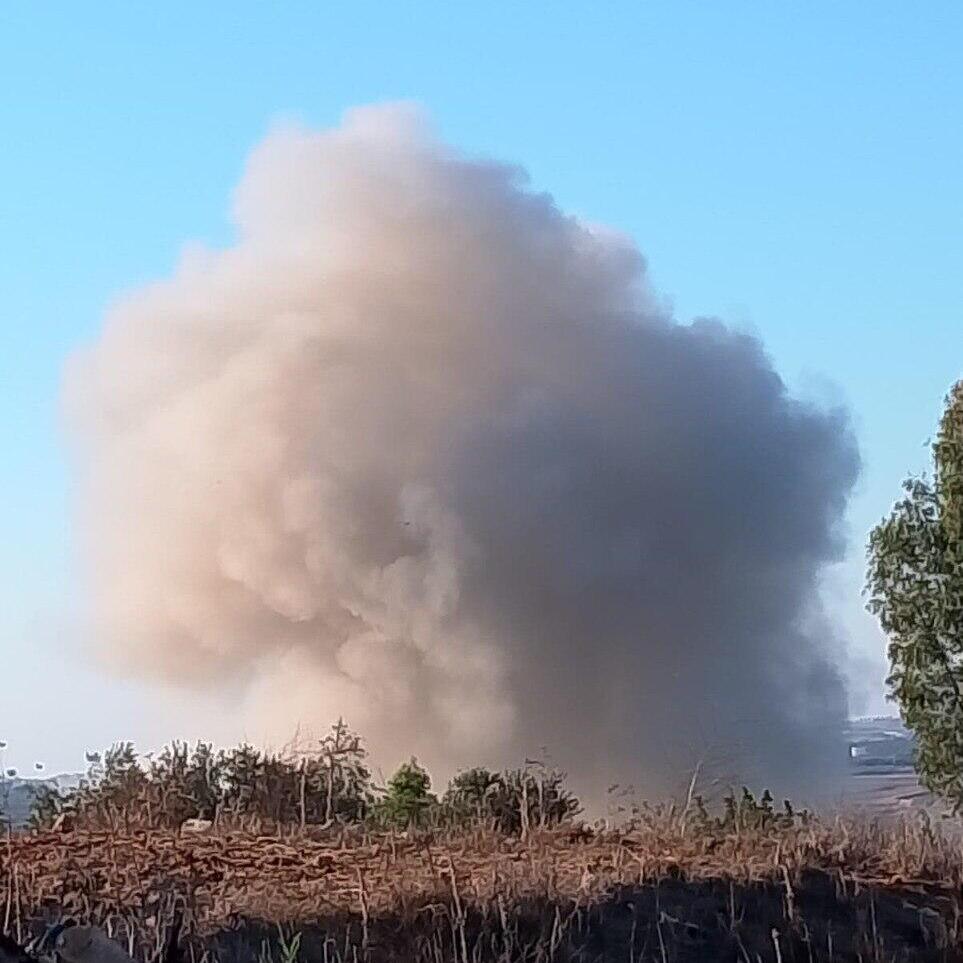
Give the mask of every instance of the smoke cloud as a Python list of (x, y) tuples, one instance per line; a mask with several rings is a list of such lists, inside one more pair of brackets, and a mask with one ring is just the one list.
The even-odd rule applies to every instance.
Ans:
[(111, 309), (97, 342), (70, 361), (67, 393), (96, 640), (115, 669), (193, 685), (242, 687), (237, 722), (285, 738), (298, 723), (320, 727), (342, 714), (366, 735), (377, 759), (389, 765), (413, 752), (443, 773), (463, 764), (518, 762), (544, 747), (584, 785), (625, 778), (651, 791), (670, 789), (697, 758), (724, 758), (733, 775), (793, 789), (840, 757), (833, 730), (846, 713), (846, 693), (835, 665), (842, 650), (820, 609), (816, 583), (822, 566), (841, 552), (840, 520), (859, 465), (845, 412), (821, 410), (791, 398), (757, 340), (710, 319), (679, 325), (649, 288), (643, 258), (631, 240), (563, 214), (548, 195), (531, 192), (520, 169), (465, 157), (436, 140), (415, 107), (390, 105), (352, 111), (337, 130), (277, 130), (253, 151), (233, 202), (237, 241), (225, 251), (189, 250), (171, 279), (138, 290)]

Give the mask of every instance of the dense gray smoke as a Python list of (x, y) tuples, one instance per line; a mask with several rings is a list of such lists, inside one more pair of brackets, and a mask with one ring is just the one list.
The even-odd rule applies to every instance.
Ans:
[(820, 611), (816, 583), (822, 565), (840, 553), (839, 524), (858, 466), (847, 418), (791, 399), (757, 341), (709, 319), (678, 325), (649, 290), (642, 255), (628, 239), (567, 217), (517, 169), (466, 158), (432, 138), (416, 109), (388, 106), (355, 111), (335, 131), (276, 131), (254, 151), (235, 197), (236, 244), (221, 252), (191, 251), (171, 279), (138, 291), (111, 310), (98, 342), (71, 361), (67, 395), (79, 471), (84, 549), (92, 581), (96, 635), (116, 668), (205, 686), (244, 685), (237, 724), (284, 739), (298, 723), (319, 728), (343, 713), (387, 766), (412, 753), (441, 771), (472, 762), (514, 763), (544, 747), (584, 785), (622, 778), (654, 792), (673, 788), (695, 759), (723, 760), (730, 774), (793, 789), (832, 767), (840, 748), (830, 733), (846, 712), (845, 692), (835, 665), (840, 650)]

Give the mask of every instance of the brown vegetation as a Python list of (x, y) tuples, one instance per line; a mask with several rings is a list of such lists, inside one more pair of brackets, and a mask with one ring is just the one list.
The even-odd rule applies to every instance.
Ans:
[(479, 828), (447, 832), (372, 833), (363, 827), (278, 831), (269, 836), (217, 831), (201, 835), (161, 831), (44, 833), (11, 837), (0, 855), (0, 925), (17, 937), (61, 913), (101, 924), (144, 960), (158, 951), (175, 905), (184, 906), (190, 958), (326, 963), (557, 960), (677, 961), (719, 959), (743, 961), (959, 959), (963, 859), (959, 847), (925, 822), (890, 827), (838, 820), (828, 824), (784, 814), (753, 804), (712, 819), (695, 805), (688, 812), (645, 810), (619, 831), (574, 826), (512, 835)]

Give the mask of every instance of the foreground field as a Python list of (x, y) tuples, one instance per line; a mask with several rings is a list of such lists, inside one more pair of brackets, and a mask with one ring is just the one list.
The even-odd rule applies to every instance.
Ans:
[(665, 961), (959, 960), (962, 866), (959, 847), (922, 824), (883, 828), (870, 823), (843, 823), (722, 831), (688, 825), (679, 817), (654, 816), (629, 831), (595, 833), (576, 828), (532, 835), (526, 840), (480, 830), (448, 835), (277, 834), (75, 833), (12, 837), (0, 855), (0, 920), (7, 931), (24, 940), (61, 913), (101, 923), (140, 958), (150, 960), (160, 945), (176, 905), (185, 909), (188, 958), (230, 961), (424, 961)]

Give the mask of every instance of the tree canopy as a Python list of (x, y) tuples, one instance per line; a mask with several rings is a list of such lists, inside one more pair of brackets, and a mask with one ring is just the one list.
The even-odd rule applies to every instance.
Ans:
[(869, 540), (867, 582), (868, 607), (878, 618), (889, 640), (890, 690), (905, 721), (917, 738), (917, 767), (925, 786), (951, 800), (958, 811), (963, 805), (963, 583), (963, 380), (951, 388), (933, 447), (933, 476), (911, 477), (904, 482), (904, 496), (872, 532)]

